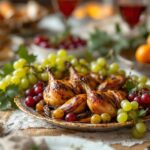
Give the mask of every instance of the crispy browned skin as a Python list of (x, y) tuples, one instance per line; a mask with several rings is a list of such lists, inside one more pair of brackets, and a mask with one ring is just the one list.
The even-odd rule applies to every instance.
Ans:
[(85, 92), (82, 86), (81, 82), (82, 78), (87, 84), (88, 85), (89, 85), (91, 89), (96, 89), (98, 85), (101, 81), (101, 80), (98, 75), (93, 73), (85, 75), (78, 73), (77, 72), (71, 65), (70, 70), (70, 79), (69, 81), (76, 90), (77, 93), (75, 94), (80, 94)]
[(112, 90), (118, 90), (122, 87), (125, 82), (125, 76), (121, 75), (114, 75), (110, 77), (109, 77), (105, 80), (103, 80), (105, 81), (101, 83), (98, 88), (98, 91), (106, 91), (111, 89)]
[(76, 113), (76, 114), (84, 112), (87, 106), (87, 103), (86, 102), (87, 98), (86, 94), (80, 94), (72, 98), (63, 104), (62, 106), (58, 107), (58, 109), (60, 109), (64, 111), (64, 113)]
[(57, 107), (65, 103), (66, 101), (74, 96), (75, 96), (75, 92), (71, 84), (66, 80), (55, 80), (52, 74), (51, 73), (50, 71), (49, 74), (49, 81), (48, 85), (45, 89), (43, 93), (44, 99), (45, 102), (50, 106), (52, 106)]

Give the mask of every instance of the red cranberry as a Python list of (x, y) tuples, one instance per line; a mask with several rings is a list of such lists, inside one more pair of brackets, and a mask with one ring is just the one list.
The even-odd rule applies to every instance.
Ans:
[(39, 93), (38, 96), (40, 99), (43, 99), (43, 93)]
[(34, 89), (28, 89), (25, 91), (25, 95), (28, 96), (34, 96), (35, 94)]
[(130, 93), (128, 96), (129, 101), (133, 101), (134, 99), (137, 95), (134, 93)]
[(35, 104), (36, 104), (41, 100), (43, 99), (39, 96), (34, 96), (33, 98), (35, 102)]
[(38, 81), (34, 86), (34, 88), (41, 86), (43, 88), (44, 87), (44, 83), (42, 81)]
[(34, 40), (34, 44), (39, 45), (43, 42), (48, 42), (49, 40), (49, 39), (43, 36), (37, 36)]
[(146, 104), (150, 104), (150, 94), (146, 93), (144, 94), (142, 94), (141, 98), (143, 103)]
[(34, 92), (37, 94), (39, 94), (43, 92), (43, 87), (39, 86), (37, 86), (36, 88), (35, 86)]
[(25, 100), (25, 104), (29, 107), (34, 107), (36, 104), (33, 98), (34, 97), (28, 96)]
[(143, 105), (143, 103), (141, 97), (142, 96), (138, 96), (134, 98), (134, 101), (136, 101), (140, 104), (138, 105)]
[(71, 122), (78, 120), (77, 119), (75, 114), (73, 113), (68, 113), (65, 118), (66, 121)]
[(39, 46), (45, 48), (50, 48), (51, 47), (49, 43), (46, 41), (44, 41), (40, 43)]

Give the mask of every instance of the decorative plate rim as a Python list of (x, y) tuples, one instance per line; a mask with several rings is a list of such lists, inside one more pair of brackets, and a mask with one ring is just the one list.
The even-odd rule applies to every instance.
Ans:
[[(133, 121), (129, 121), (125, 123), (120, 123), (114, 122), (110, 123), (96, 124), (84, 123), (72, 122), (68, 122), (61, 120), (59, 120), (43, 116), (31, 108), (27, 107), (23, 101), (24, 100), (17, 97), (14, 100), (14, 101), (20, 110), (21, 110), (29, 115), (46, 121), (53, 125), (63, 128), (76, 130), (81, 131), (99, 131), (112, 130), (120, 128), (132, 126), (133, 125)], [(143, 119), (144, 121), (148, 121), (150, 120), (150, 116), (148, 116)]]

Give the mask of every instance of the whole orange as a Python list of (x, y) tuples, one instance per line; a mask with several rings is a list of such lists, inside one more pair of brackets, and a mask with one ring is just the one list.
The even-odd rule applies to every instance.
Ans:
[(137, 50), (136, 51), (135, 58), (136, 56), (137, 61), (141, 62), (142, 63), (150, 63), (150, 44), (145, 44), (140, 46), (139, 46)]

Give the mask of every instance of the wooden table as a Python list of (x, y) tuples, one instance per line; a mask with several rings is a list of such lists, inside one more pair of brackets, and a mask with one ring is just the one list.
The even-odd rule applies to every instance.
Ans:
[[(25, 135), (34, 136), (53, 136), (68, 135), (72, 135), (76, 133), (75, 131), (67, 130), (66, 129), (54, 128), (50, 129), (40, 128), (36, 129), (38, 128), (29, 128), (31, 129), (18, 130)], [(147, 142), (142, 143), (144, 144), (138, 144), (134, 146), (130, 147), (126, 147), (121, 145), (122, 144), (116, 144), (110, 145), (117, 150), (143, 150), (148, 147), (150, 147), (150, 141)], [(10, 115), (11, 115), (12, 111), (3, 111), (5, 112), (0, 111), (0, 115), (1, 121), (2, 121), (6, 122)]]

